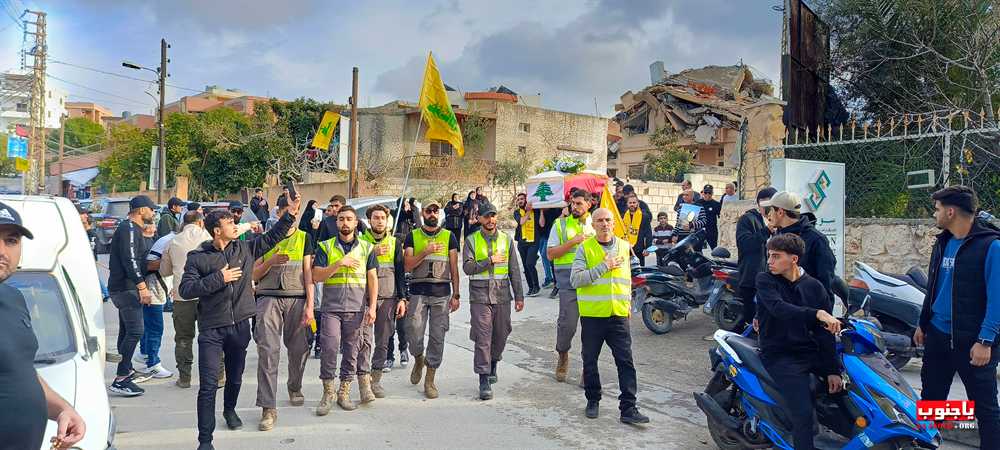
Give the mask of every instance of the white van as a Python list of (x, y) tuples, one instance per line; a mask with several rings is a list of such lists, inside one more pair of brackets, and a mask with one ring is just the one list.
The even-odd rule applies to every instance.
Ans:
[[(76, 408), (87, 424), (87, 435), (76, 447), (83, 449), (113, 449), (115, 423), (104, 384), (106, 342), (101, 291), (93, 253), (75, 206), (66, 198), (46, 196), (14, 196), (0, 195), (0, 201), (17, 210), (27, 228), (33, 232), (34, 240), (24, 239), (20, 267), (5, 283), (20, 290), (25, 298), (39, 346), (35, 361), (37, 371), (52, 388)], [(49, 421), (44, 442), (48, 442), (55, 433), (55, 422)]]

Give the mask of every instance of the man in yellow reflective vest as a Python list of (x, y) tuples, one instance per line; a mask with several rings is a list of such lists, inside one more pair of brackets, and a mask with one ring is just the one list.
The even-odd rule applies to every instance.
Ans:
[(370, 375), (372, 381), (369, 388), (361, 387), (362, 402), (372, 401), (376, 398), (385, 398), (385, 391), (381, 384), (383, 369), (386, 365), (389, 348), (389, 340), (395, 327), (395, 321), (402, 319), (405, 314), (407, 301), (406, 285), (401, 242), (389, 233), (388, 226), (389, 211), (385, 206), (377, 204), (368, 208), (366, 214), (370, 224), (370, 229), (362, 234), (361, 239), (373, 244), (378, 267), (377, 271), (379, 280), (378, 287), (376, 320), (373, 327), (365, 325), (362, 335), (362, 343), (360, 349), (358, 368), (359, 379), (364, 379)]
[(376, 257), (371, 243), (357, 238), (356, 232), (358, 220), (356, 211), (351, 206), (343, 206), (338, 212), (337, 219), (338, 235), (320, 243), (316, 256), (312, 273), (314, 281), (323, 282), (323, 300), (320, 312), (322, 318), (319, 336), (322, 345), (320, 375), (323, 384), (324, 394), (316, 410), (316, 415), (323, 416), (329, 413), (333, 403), (337, 350), (342, 353), (339, 373), (341, 382), (336, 392), (336, 401), (341, 408), (349, 411), (357, 408), (350, 398), (350, 387), (357, 372), (357, 364), (362, 327), (374, 324), (377, 308), (378, 278)]
[[(258, 384), (256, 405), (263, 409), (259, 429), (264, 432), (273, 429), (277, 416), (276, 403), (278, 370), (282, 340), (287, 350), (289, 369), (287, 388), (290, 401), (293, 406), (303, 406), (302, 380), (309, 352), (307, 332), (314, 320), (313, 313), (314, 293), (311, 269), (315, 247), (310, 234), (291, 226), (286, 234), (286, 238), (256, 261), (253, 272), (253, 278), (256, 283), (256, 318), (254, 334), (258, 349)], [(277, 202), (279, 217), (284, 215), (289, 207), (287, 197), (280, 197)]]
[(470, 278), (470, 338), (474, 343), (474, 371), (479, 377), (480, 400), (493, 399), (491, 384), (497, 382), (497, 365), (500, 360), (511, 330), (511, 299), (517, 312), (522, 311), (524, 306), (524, 288), (521, 281), (519, 264), (513, 239), (497, 229), (497, 211), (494, 205), (485, 203), (480, 206), (479, 215), (480, 229), (467, 237), (463, 253), (463, 270)]
[(649, 418), (640, 413), (636, 405), (637, 378), (632, 356), (629, 323), (631, 300), (631, 279), (629, 243), (613, 235), (614, 221), (611, 210), (600, 208), (594, 212), (592, 222), (596, 232), (595, 236), (587, 239), (579, 246), (572, 264), (571, 283), (577, 291), (580, 319), (585, 392), (587, 403), (585, 413), (588, 418), (598, 418), (601, 395), (601, 384), (598, 368), (598, 358), (605, 342), (612, 351), (619, 377), (621, 422), (628, 424), (649, 423)]
[[(460, 292), (458, 265), (459, 240), (448, 230), (441, 228), (440, 216), (442, 212), (439, 201), (431, 201), (422, 210), (423, 226), (411, 232), (404, 243), (404, 268), (412, 274), (409, 287), (410, 299), (406, 316), (407, 328), (406, 333), (410, 351), (414, 356), (414, 363), (411, 371), (410, 382), (417, 385), (423, 377), (425, 396), (430, 399), (437, 398), (439, 393), (435, 383), (436, 371), (442, 363), (445, 335), (449, 328), (450, 314), (459, 308)], [(424, 339), (425, 334), (429, 334), (425, 355)], [(423, 371), (426, 365), (426, 376)]]
[(571, 269), (578, 246), (587, 238), (593, 235), (594, 231), (589, 222), (590, 194), (584, 190), (577, 190), (571, 195), (570, 216), (558, 219), (553, 225), (548, 241), (547, 257), (553, 261), (559, 299), (559, 310), (557, 324), (556, 350), (558, 355), (555, 377), (558, 382), (566, 381), (568, 370), (568, 353), (577, 330), (578, 320), (577, 294), (570, 282)]

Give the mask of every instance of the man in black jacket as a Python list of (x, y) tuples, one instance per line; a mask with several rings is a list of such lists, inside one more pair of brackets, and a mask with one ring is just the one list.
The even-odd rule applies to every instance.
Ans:
[(826, 289), (799, 267), (798, 262), (806, 250), (804, 241), (793, 233), (772, 237), (767, 244), (769, 273), (758, 273), (756, 281), (758, 303), (759, 338), (762, 362), (781, 393), (791, 421), (794, 449), (813, 449), (813, 397), (810, 387), (812, 374), (825, 377), (831, 394), (841, 391), (844, 387), (835, 348), (835, 335), (842, 325), (830, 312)]
[(952, 186), (936, 192), (932, 197), (935, 201), (935, 217), (937, 226), (943, 230), (938, 236), (932, 251), (927, 290), (920, 318), (920, 324), (914, 335), (914, 343), (925, 346), (921, 374), (923, 400), (946, 400), (956, 372), (960, 375), (969, 399), (974, 401), (982, 449), (1000, 449), (1000, 411), (998, 407), (996, 372), (1000, 355), (996, 350), (1000, 325), (1000, 232), (991, 224), (975, 218), (978, 202), (973, 190), (964, 186)]
[(213, 211), (206, 217), (205, 226), (213, 238), (189, 253), (178, 292), (182, 298), (199, 298), (198, 317), (199, 376), (200, 382), (197, 405), (199, 450), (212, 450), (212, 436), (215, 426), (215, 400), (218, 380), (217, 375), (220, 361), (224, 353), (227, 382), (224, 393), (224, 417), (230, 429), (239, 429), (243, 425), (235, 410), (245, 364), (246, 350), (251, 337), (250, 318), (257, 314), (251, 277), (242, 277), (243, 273), (252, 274), (254, 263), (286, 237), (288, 230), (295, 225), (301, 200), (297, 198), (289, 202), (288, 210), (266, 234), (239, 242), (239, 232), (230, 211)]
[(811, 221), (800, 212), (801, 200), (799, 196), (790, 192), (782, 191), (775, 194), (769, 201), (760, 202), (766, 211), (767, 224), (773, 234), (795, 234), (802, 238), (806, 246), (806, 251), (798, 263), (808, 274), (822, 283), (829, 295), (828, 300), (832, 306), (834, 298), (831, 286), (835, 277), (836, 263), (836, 258), (825, 235), (815, 229)]
[(145, 282), (146, 268), (146, 255), (152, 243), (143, 234), (144, 228), (151, 225), (155, 214), (153, 209), (157, 207), (148, 196), (140, 195), (130, 199), (130, 211), (126, 220), (119, 224), (112, 238), (109, 260), (109, 269), (108, 290), (113, 303), (118, 310), (119, 328), (117, 347), (122, 359), (118, 364), (116, 377), (108, 390), (119, 395), (129, 397), (142, 395), (145, 391), (135, 384), (147, 380), (149, 376), (139, 374), (132, 369), (132, 358), (137, 345), (144, 332), (142, 306), (152, 303), (153, 297)]
[(738, 252), (738, 271), (740, 278), (738, 284), (738, 291), (743, 304), (743, 317), (746, 325), (751, 324), (756, 312), (755, 298), (756, 292), (755, 283), (757, 275), (765, 269), (766, 255), (766, 242), (771, 237), (771, 232), (764, 220), (764, 208), (760, 206), (762, 202), (770, 200), (777, 192), (773, 187), (766, 187), (758, 192), (756, 199), (757, 208), (746, 211), (737, 222), (736, 233), (736, 240)]
[(269, 216), (269, 205), (262, 189), (260, 188), (256, 188), (254, 197), (250, 202), (250, 208), (252, 212), (262, 224), (266, 222)]

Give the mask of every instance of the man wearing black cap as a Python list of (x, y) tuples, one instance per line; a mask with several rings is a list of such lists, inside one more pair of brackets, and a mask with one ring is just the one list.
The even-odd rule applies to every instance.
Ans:
[(147, 380), (149, 376), (142, 376), (133, 370), (132, 363), (133, 354), (144, 331), (142, 305), (149, 305), (154, 297), (145, 282), (146, 268), (146, 254), (152, 243), (143, 234), (144, 228), (153, 221), (156, 206), (148, 196), (140, 195), (130, 199), (130, 211), (126, 221), (121, 222), (113, 235), (109, 260), (109, 275), (108, 288), (113, 303), (118, 310), (119, 322), (119, 333), (116, 346), (123, 359), (118, 364), (116, 377), (108, 390), (119, 395), (129, 397), (142, 395), (145, 391), (134, 383)]
[(486, 202), (481, 205), (479, 220), (481, 228), (466, 238), (463, 254), (463, 270), (469, 277), (471, 328), (470, 337), (474, 344), (474, 372), (479, 376), (479, 395), (481, 400), (493, 399), (491, 385), (497, 381), (497, 364), (501, 359), (511, 328), (511, 300), (519, 313), (524, 308), (524, 288), (521, 281), (521, 273), (514, 242), (507, 234), (497, 229), (497, 210), (493, 204)]
[(57, 422), (53, 448), (69, 448), (84, 437), (86, 430), (84, 421), (68, 402), (51, 389), (37, 373), (34, 364), (38, 343), (32, 328), (32, 321), (27, 304), (20, 290), (6, 283), (17, 270), (22, 252), (22, 237), (33, 239), (32, 233), (24, 227), (17, 211), (0, 202), (0, 424), (0, 447), (7, 449), (41, 449), (48, 419)]
[(745, 324), (750, 324), (755, 316), (756, 308), (754, 299), (756, 294), (755, 282), (758, 274), (766, 268), (766, 243), (771, 236), (771, 232), (764, 219), (765, 210), (761, 203), (770, 200), (777, 191), (772, 187), (766, 187), (758, 192), (756, 198), (757, 208), (747, 210), (738, 220), (736, 230), (736, 237), (738, 253), (738, 269), (740, 277), (738, 284), (739, 295), (743, 303), (743, 316)]
[(801, 199), (796, 193), (782, 191), (774, 194), (770, 200), (760, 202), (766, 211), (766, 221), (771, 230), (772, 234), (778, 235), (788, 233), (795, 234), (802, 238), (806, 246), (806, 252), (800, 260), (799, 264), (808, 274), (822, 283), (829, 294), (830, 307), (832, 311), (834, 297), (832, 289), (832, 283), (835, 278), (836, 258), (830, 246), (828, 238), (814, 227), (812, 221), (800, 212), (801, 204)]
[(178, 217), (181, 213), (184, 202), (180, 199), (176, 197), (173, 197), (168, 200), (166, 211), (162, 212), (157, 228), (156, 235), (156, 239), (159, 239), (173, 232), (177, 232), (179, 222)]
[(721, 213), (721, 203), (713, 198), (714, 188), (710, 183), (703, 187), (701, 199), (695, 202), (704, 210), (706, 220), (704, 228), (706, 232), (706, 241), (712, 250), (718, 245), (718, 220)]

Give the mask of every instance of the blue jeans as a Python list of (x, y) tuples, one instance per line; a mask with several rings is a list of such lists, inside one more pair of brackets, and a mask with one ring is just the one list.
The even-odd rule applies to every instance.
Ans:
[(147, 366), (151, 367), (160, 363), (159, 351), (161, 346), (162, 337), (164, 329), (163, 313), (164, 305), (143, 305), (143, 315), (144, 331), (140, 343), (140, 353), (146, 356)]
[(543, 266), (545, 277), (542, 284), (546, 284), (550, 282), (554, 282), (554, 268), (551, 261), (547, 258), (547, 251), (548, 235), (544, 233), (541, 234), (544, 234), (537, 239), (538, 247), (538, 252)]

